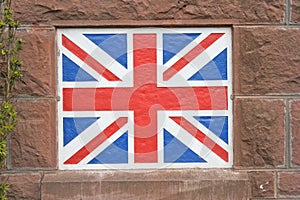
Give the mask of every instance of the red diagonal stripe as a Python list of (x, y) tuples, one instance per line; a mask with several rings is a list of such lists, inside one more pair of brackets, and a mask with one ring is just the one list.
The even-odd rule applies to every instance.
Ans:
[(102, 65), (96, 60), (78, 46), (69, 39), (64, 35), (62, 35), (62, 45), (66, 48), (76, 56), (92, 68), (100, 74), (106, 79), (109, 81), (120, 81), (120, 79)]
[(203, 133), (188, 121), (182, 117), (170, 117), (170, 119), (171, 119), (181, 126), (197, 139), (199, 141), (204, 144), (204, 145), (210, 149), (221, 158), (225, 161), (228, 162), (228, 152), (221, 147)]
[(77, 164), (100, 145), (106, 140), (110, 137), (123, 126), (128, 122), (128, 119), (125, 117), (121, 117), (116, 120), (116, 121), (109, 125), (106, 129), (101, 132), (83, 147), (72, 156), (66, 161), (65, 160), (64, 164)]
[(163, 80), (166, 81), (173, 77), (175, 74), (183, 68), (190, 62), (203, 52), (206, 49), (223, 35), (225, 34), (223, 33), (213, 33), (208, 36), (196, 46), (185, 55), (181, 58), (174, 64), (168, 69), (163, 73)]

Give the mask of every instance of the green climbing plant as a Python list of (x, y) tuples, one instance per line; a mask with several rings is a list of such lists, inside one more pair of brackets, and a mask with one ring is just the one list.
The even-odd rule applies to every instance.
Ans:
[[(15, 82), (21, 78), (22, 74), (21, 70), (22, 62), (18, 58), (18, 53), (21, 49), (22, 39), (18, 39), (16, 36), (16, 32), (21, 23), (13, 19), (13, 11), (11, 5), (11, 0), (0, 0), (0, 92), (1, 96), (0, 115), (0, 167), (4, 167), (7, 155), (7, 139), (12, 131), (15, 127), (17, 122), (17, 114), (15, 110), (14, 103), (14, 91)], [(0, 183), (0, 200), (4, 200), (8, 198), (6, 194), (9, 186), (5, 183)]]
[(2, 183), (0, 186), (0, 200), (7, 200), (7, 193), (9, 186), (8, 184)]

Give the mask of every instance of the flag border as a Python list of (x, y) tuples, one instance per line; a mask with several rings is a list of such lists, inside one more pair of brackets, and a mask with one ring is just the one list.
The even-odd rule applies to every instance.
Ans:
[[(233, 164), (233, 112), (233, 103), (231, 98), (232, 92), (232, 27), (203, 27), (181, 28), (156, 28), (146, 27), (144, 28), (58, 28), (57, 31), (57, 75), (58, 79), (57, 84), (57, 94), (59, 98), (57, 106), (57, 131), (58, 145), (57, 149), (58, 163), (58, 169), (63, 170), (83, 170), (88, 169), (92, 170), (103, 169), (117, 169), (122, 170), (145, 169), (154, 170), (152, 169), (173, 168), (212, 168), (210, 169), (219, 168), (232, 168)], [(74, 165), (65, 165), (61, 159), (61, 150), (63, 147), (63, 125), (62, 121), (63, 117), (63, 103), (62, 90), (64, 85), (62, 78), (62, 42), (61, 35), (66, 32), (70, 32), (99, 33), (126, 33), (130, 32), (139, 33), (172, 33), (176, 32), (193, 33), (196, 31), (201, 32), (205, 31), (208, 32), (223, 32), (228, 35), (229, 41), (228, 41), (227, 64), (228, 76), (226, 81), (228, 89), (228, 134), (229, 160), (226, 164), (210, 166), (212, 164), (204, 163), (172, 163), (136, 164), (137, 163), (129, 164), (97, 164), (80, 166)], [(157, 137), (160, 137), (159, 132)], [(115, 112), (114, 110), (109, 112)]]

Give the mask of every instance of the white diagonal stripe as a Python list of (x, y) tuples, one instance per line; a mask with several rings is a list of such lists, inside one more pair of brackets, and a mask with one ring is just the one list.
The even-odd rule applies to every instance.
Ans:
[(193, 117), (189, 115), (190, 116), (184, 116), (184, 118), (190, 122), (192, 124), (204, 134), (209, 138), (212, 140), (221, 147), (228, 152), (229, 150), (228, 145), (221, 139), (199, 122)]
[(124, 68), (121, 64), (100, 48), (95, 44), (79, 32), (74, 31), (74, 32), (67, 33), (67, 31), (63, 33), (73, 42), (77, 45), (88, 54), (90, 55), (107, 69), (117, 76), (117, 77), (121, 78), (127, 74), (128, 70)]
[(90, 67), (80, 59), (71, 52), (66, 48), (63, 46), (62, 45), (62, 50), (63, 54), (73, 61), (73, 62), (85, 71), (94, 78), (99, 81), (102, 79), (103, 79), (101, 75), (93, 69)]
[(227, 44), (228, 42), (227, 34), (225, 34), (217, 40), (194, 59), (175, 75), (179, 75), (182, 77), (186, 80), (188, 79), (207, 64), (214, 58), (220, 54), (224, 49), (228, 48), (229, 45)]
[[(104, 150), (110, 145), (117, 140), (120, 136), (124, 134), (125, 131), (123, 131), (128, 129), (128, 123), (122, 127), (123, 128), (118, 130), (106, 140), (94, 150), (78, 163), (79, 167), (80, 165), (84, 165), (88, 163), (93, 159), (100, 153)], [(129, 138), (129, 133), (128, 136)]]
[(199, 141), (183, 128), (177, 124), (177, 123), (170, 119), (169, 119), (165, 126), (165, 127), (172, 135), (178, 139), (185, 145), (209, 163), (212, 164), (217, 163), (221, 163), (225, 164), (226, 162), (213, 152), (202, 143)]
[(195, 47), (209, 35), (211, 33), (201, 33), (201, 34), (186, 46), (181, 50), (168, 61), (164, 65), (164, 71), (172, 66), (180, 59), (184, 56)]
[[(184, 80), (187, 80), (206, 65), (207, 64), (214, 58), (218, 55), (226, 48), (228, 48), (229, 45), (227, 43), (228, 38), (227, 34), (224, 34), (223, 36), (216, 41), (190, 62), (183, 68), (174, 75), (170, 80), (166, 81), (173, 85)], [(212, 82), (210, 81), (204, 80), (205, 83)], [(218, 80), (221, 84), (223, 80)], [(199, 82), (201, 81), (196, 81)]]
[(62, 149), (62, 160), (63, 162), (70, 158), (70, 157), (78, 151), (94, 138), (101, 132), (106, 128), (112, 123), (116, 120), (113, 118), (106, 117), (102, 117), (99, 119), (91, 125), (64, 147)]

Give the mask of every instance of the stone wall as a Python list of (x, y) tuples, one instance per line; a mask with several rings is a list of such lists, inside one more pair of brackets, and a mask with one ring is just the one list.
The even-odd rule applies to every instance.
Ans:
[[(180, 0), (121, 0), (99, 1), (91, 0), (81, 1), (77, 0), (65, 1), (59, 0), (45, 1), (13, 0), (15, 16), (23, 24), (18, 34), (26, 41), (21, 56), (24, 63), (23, 71), (24, 75), (23, 82), (17, 85), (18, 95), (17, 105), (19, 117), (18, 127), (9, 140), (9, 155), (7, 161), (7, 169), (2, 169), (0, 179), (11, 184), (9, 199), (212, 199), (300, 199), (300, 45), (300, 0), (224, 0), (220, 1)], [(63, 27), (150, 27), (148, 26), (179, 27), (229, 26), (233, 29), (233, 73), (234, 131), (234, 162), (233, 169), (206, 169), (142, 171), (131, 172), (109, 171), (59, 171), (57, 167), (57, 145), (56, 104), (59, 99), (56, 93), (57, 72), (56, 57), (56, 28)]]

